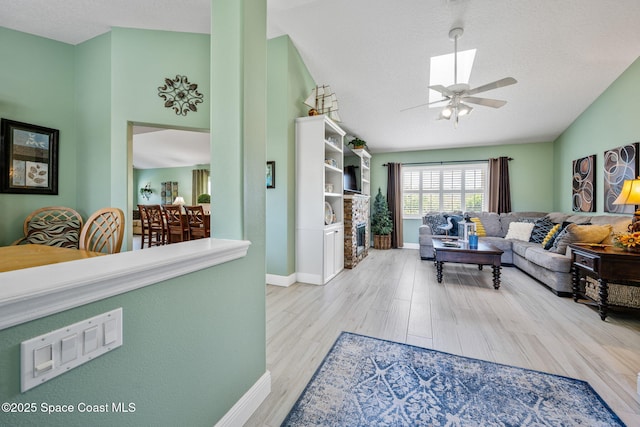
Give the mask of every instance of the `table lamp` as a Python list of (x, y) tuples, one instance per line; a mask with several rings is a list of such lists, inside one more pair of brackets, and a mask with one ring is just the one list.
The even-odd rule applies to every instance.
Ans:
[(629, 228), (630, 232), (640, 231), (640, 210), (638, 210), (638, 205), (640, 205), (640, 176), (636, 179), (630, 180), (625, 180), (619, 195), (613, 203), (616, 205), (634, 205), (636, 210)]
[(183, 197), (179, 196), (177, 196), (172, 204), (177, 205), (183, 206), (185, 203), (185, 201)]

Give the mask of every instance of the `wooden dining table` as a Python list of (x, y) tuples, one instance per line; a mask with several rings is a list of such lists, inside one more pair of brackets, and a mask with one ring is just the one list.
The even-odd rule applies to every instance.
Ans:
[(66, 248), (32, 244), (10, 246), (0, 247), (0, 272), (4, 272), (21, 269), (82, 259), (105, 255), (102, 253), (79, 249)]

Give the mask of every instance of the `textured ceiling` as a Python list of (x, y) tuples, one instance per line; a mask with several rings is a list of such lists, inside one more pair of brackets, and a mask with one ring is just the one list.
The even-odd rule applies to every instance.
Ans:
[[(366, 140), (373, 152), (547, 141), (554, 139), (606, 89), (640, 55), (640, 1), (636, 0), (520, 0), (268, 0), (268, 38), (289, 34), (315, 80), (320, 84), (330, 84), (338, 96), (343, 128)], [(108, 31), (113, 26), (209, 33), (210, 0), (186, 0), (178, 2), (166, 0), (0, 0), (0, 25), (74, 44)], [(453, 26), (463, 26), (465, 31), (458, 49), (477, 48), (470, 84), (474, 87), (508, 76), (516, 78), (519, 84), (484, 93), (488, 97), (507, 100), (507, 105), (497, 110), (479, 106), (455, 128), (451, 122), (435, 120), (439, 111), (423, 107), (403, 112), (399, 110), (426, 102), (430, 57), (453, 52), (453, 44), (447, 36)]]

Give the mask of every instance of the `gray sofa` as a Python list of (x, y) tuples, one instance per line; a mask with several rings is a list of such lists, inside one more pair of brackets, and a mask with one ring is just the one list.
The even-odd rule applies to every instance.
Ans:
[[(612, 243), (612, 232), (625, 232), (630, 221), (630, 216), (610, 215), (583, 215), (567, 214), (556, 212), (551, 213), (539, 212), (513, 212), (505, 214), (499, 214), (487, 212), (468, 212), (470, 218), (479, 218), (486, 231), (487, 236), (479, 238), (504, 251), (501, 259), (502, 265), (512, 265), (527, 273), (548, 287), (559, 296), (569, 296), (572, 292), (571, 260), (570, 251), (564, 254), (547, 250), (539, 243), (505, 238), (512, 222), (534, 222), (544, 217), (557, 224), (567, 223), (600, 225), (599, 226), (611, 225), (611, 232), (602, 243), (608, 244)], [(460, 219), (461, 213), (429, 213), (423, 217), (423, 224), (419, 229), (419, 235), (420, 255), (422, 259), (433, 259), (433, 254), (432, 236), (440, 234), (444, 234), (437, 224), (447, 215), (455, 215)]]

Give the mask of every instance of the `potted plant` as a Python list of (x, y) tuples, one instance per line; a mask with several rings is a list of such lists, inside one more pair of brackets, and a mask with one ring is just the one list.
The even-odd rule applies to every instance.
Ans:
[(374, 249), (391, 249), (391, 233), (393, 228), (390, 211), (389, 211), (386, 199), (382, 194), (380, 188), (379, 188), (373, 204), (372, 221), (371, 220), (372, 231), (374, 235)]
[(204, 212), (205, 210), (205, 214), (210, 214), (210, 200), (211, 198), (209, 194), (200, 194), (197, 198), (197, 203), (203, 207)]
[(367, 147), (367, 145), (365, 141), (357, 137), (353, 137), (355, 138), (348, 142), (348, 145), (352, 146), (355, 149), (362, 149), (366, 147)]

